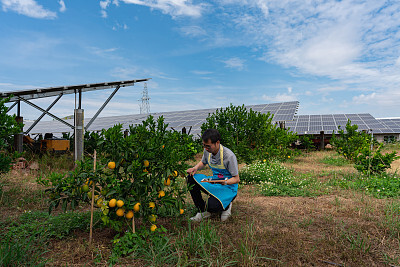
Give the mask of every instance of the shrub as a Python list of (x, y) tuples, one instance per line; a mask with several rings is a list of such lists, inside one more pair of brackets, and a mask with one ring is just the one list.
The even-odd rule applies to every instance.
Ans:
[(17, 122), (15, 119), (16, 115), (8, 115), (7, 113), (8, 107), (4, 104), (11, 98), (0, 99), (0, 173), (9, 171), (12, 158), (9, 153), (11, 149), (13, 135), (20, 132), (22, 128), (22, 124)]
[(244, 106), (235, 106), (231, 105), (225, 109), (216, 110), (216, 112), (208, 116), (205, 123), (202, 124), (201, 128), (203, 132), (207, 129), (212, 128), (217, 129), (221, 135), (221, 143), (233, 151), (236, 155), (239, 161), (243, 161), (249, 163), (256, 159), (261, 160), (265, 158), (278, 158), (285, 159), (294, 153), (290, 150), (290, 146), (297, 138), (295, 134), (285, 129), (281, 129), (276, 125), (272, 123), (272, 117), (269, 113), (265, 114), (251, 110), (247, 110)]
[(355, 168), (359, 171), (365, 174), (370, 175), (368, 174), (382, 173), (386, 171), (387, 169), (391, 167), (392, 162), (400, 157), (396, 156), (396, 151), (382, 155), (381, 152), (382, 145), (380, 145), (376, 151), (372, 151), (368, 148), (364, 147), (360, 152), (355, 158)]
[[(125, 137), (120, 124), (102, 131), (98, 140), (97, 147), (101, 149), (98, 153), (97, 166), (95, 172), (93, 168), (94, 162), (92, 158), (88, 158), (78, 163), (75, 169), (66, 175), (51, 174), (47, 179), (41, 179), (42, 184), (51, 184), (52, 188), (48, 189), (50, 200), (50, 211), (60, 205), (65, 211), (68, 207), (73, 208), (82, 202), (90, 203), (92, 198), (91, 194), (92, 184), (95, 183), (95, 206), (101, 210), (103, 214), (102, 219), (105, 224), (117, 230), (121, 230), (126, 223), (125, 216), (131, 218), (132, 212), (135, 211), (134, 216), (143, 219), (146, 223), (154, 224), (157, 216), (178, 216), (180, 211), (183, 207), (187, 189), (182, 177), (189, 166), (184, 162), (193, 157), (197, 151), (191, 136), (177, 132), (167, 131), (163, 117), (158, 118), (156, 122), (150, 115), (142, 124), (129, 127), (129, 135)], [(123, 201), (123, 207), (117, 207), (108, 203), (113, 199)]]
[(347, 159), (354, 162), (357, 155), (360, 153), (361, 149), (368, 148), (371, 143), (371, 136), (365, 132), (361, 132), (357, 131), (358, 127), (357, 125), (351, 125), (351, 121), (349, 119), (344, 130), (339, 127), (338, 136), (333, 133), (331, 140), (332, 145), (333, 145), (338, 153), (343, 156)]
[(378, 173), (378, 174), (384, 172), (391, 167), (392, 162), (398, 158), (396, 155), (396, 151), (382, 155), (381, 152), (382, 145), (379, 145), (375, 151), (373, 146), (377, 144), (377, 142), (365, 132), (357, 132), (358, 126), (356, 125), (351, 125), (350, 119), (346, 125), (346, 131), (339, 129), (339, 136), (337, 137), (333, 134), (331, 141), (335, 147), (337, 152), (354, 163), (357, 170), (365, 174)]

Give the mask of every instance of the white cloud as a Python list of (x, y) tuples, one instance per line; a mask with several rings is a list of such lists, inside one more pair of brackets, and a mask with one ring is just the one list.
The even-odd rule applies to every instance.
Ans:
[[(242, 38), (231, 38), (231, 43), (253, 47), (257, 47), (257, 51), (264, 51), (261, 59), (267, 62), (296, 69), (301, 73), (331, 78), (347, 87), (355, 89), (391, 88), (400, 84), (400, 78), (398, 74), (400, 37), (400, 1), (388, 2), (383, 0), (369, 1), (348, 0), (344, 1), (293, 0), (289, 1), (273, 0), (269, 1), (253, 0), (222, 0), (219, 7), (224, 10), (224, 21), (230, 21), (230, 24), (224, 24)], [(212, 36), (212, 32), (208, 29), (208, 35)]]
[(34, 18), (43, 19), (53, 19), (57, 17), (57, 15), (55, 12), (44, 9), (43, 6), (39, 5), (36, 1), (32, 0), (1, 0), (3, 11), (7, 11), (10, 10), (18, 13), (19, 14)]
[(296, 96), (284, 93), (282, 94), (278, 93), (277, 95), (273, 96), (269, 96), (264, 94), (262, 97), (263, 100), (265, 100), (273, 102), (281, 102), (294, 101), (298, 100)]
[(111, 2), (110, 0), (106, 0), (104, 1), (100, 1), (99, 3), (101, 8), (103, 9), (107, 9), (107, 8)]
[(224, 60), (221, 62), (225, 63), (225, 67), (234, 69), (239, 70), (239, 71), (244, 69), (244, 60), (241, 59), (237, 57), (234, 57), (227, 60)]
[(194, 26), (185, 26), (180, 28), (180, 30), (184, 35), (192, 37), (197, 37), (206, 36), (207, 34), (205, 30), (201, 27), (200, 26), (196, 26), (192, 25)]
[(292, 92), (292, 87), (288, 87), (288, 94), (291, 94)]
[(181, 16), (196, 17), (200, 17), (206, 5), (205, 3), (197, 4), (192, 4), (192, 1), (188, 0), (121, 0), (128, 4), (133, 4), (145, 6), (149, 7), (153, 9), (161, 10), (164, 14), (168, 14), (174, 17)]
[(61, 12), (65, 12), (66, 11), (66, 7), (64, 1), (63, 0), (59, 0), (60, 7), (59, 11)]
[(107, 18), (108, 16), (107, 12), (105, 10), (101, 10), (100, 13), (101, 13), (101, 17), (103, 18)]

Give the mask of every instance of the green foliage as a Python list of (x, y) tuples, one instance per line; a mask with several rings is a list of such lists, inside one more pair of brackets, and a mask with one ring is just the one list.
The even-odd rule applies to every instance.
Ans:
[(267, 161), (263, 162), (256, 162), (250, 165), (246, 166), (241, 170), (239, 175), (242, 183), (247, 184), (256, 184), (261, 193), (266, 196), (309, 196), (317, 194), (315, 191), (317, 185), (315, 180), (308, 177), (303, 177), (297, 178), (293, 175), (293, 171), (286, 168), (279, 162), (275, 161)]
[(371, 136), (366, 133), (361, 131), (357, 131), (358, 127), (357, 125), (351, 125), (351, 121), (349, 119), (344, 130), (339, 127), (338, 136), (334, 134), (332, 135), (331, 142), (334, 147), (339, 154), (344, 156), (347, 159), (354, 162), (361, 149), (368, 148), (371, 142)]
[[(47, 245), (51, 238), (62, 239), (71, 235), (73, 231), (79, 229), (84, 230), (88, 230), (90, 222), (90, 213), (66, 213), (56, 216), (52, 216), (45, 212), (37, 211), (39, 212), (28, 212), (24, 213), (16, 220), (6, 223), (1, 223), (0, 242), (0, 266), (43, 266), (46, 262), (42, 256), (46, 251)], [(100, 213), (95, 213), (94, 220), (97, 221), (100, 219)]]
[(344, 166), (349, 165), (349, 162), (345, 158), (339, 157), (326, 156), (320, 161), (323, 163), (328, 165), (337, 166)]
[(45, 266), (47, 261), (42, 257), (45, 252), (42, 248), (36, 246), (34, 241), (34, 237), (28, 237), (27, 239), (15, 241), (7, 238), (0, 241), (0, 266)]
[(272, 116), (251, 110), (247, 110), (244, 106), (235, 106), (231, 105), (225, 109), (216, 110), (216, 112), (208, 116), (205, 123), (202, 124), (201, 128), (203, 132), (207, 129), (212, 128), (217, 129), (221, 135), (221, 143), (232, 150), (236, 155), (239, 161), (243, 161), (249, 163), (257, 159), (261, 160), (266, 157), (285, 159), (293, 153), (289, 146), (297, 139), (295, 134), (279, 127), (272, 123)]
[(122, 257), (130, 257), (142, 261), (147, 266), (230, 266), (235, 265), (236, 261), (229, 260), (232, 256), (231, 252), (222, 250), (222, 245), (221, 236), (218, 234), (217, 227), (208, 221), (206, 221), (194, 226), (189, 221), (188, 228), (182, 229), (174, 239), (168, 237), (164, 228), (158, 229), (154, 232), (150, 232), (140, 229), (135, 233), (127, 232), (122, 236), (117, 235), (113, 241), (113, 249), (109, 261), (112, 264), (120, 262)]
[(383, 173), (368, 176), (364, 175), (357, 174), (357, 175), (352, 174), (346, 175), (339, 179), (330, 180), (328, 184), (331, 185), (339, 186), (346, 189), (352, 189), (356, 190), (363, 191), (377, 198), (394, 197), (400, 197), (400, 179), (398, 175), (399, 174)]
[(389, 229), (389, 232), (392, 237), (399, 237), (400, 235), (400, 201), (398, 200), (394, 200), (394, 201), (385, 205), (384, 212), (385, 219), (383, 221), (383, 226), (387, 229)]
[(396, 155), (396, 151), (382, 155), (381, 152), (382, 145), (380, 145), (375, 151), (371, 151), (367, 146), (361, 149), (359, 154), (355, 158), (355, 168), (359, 171), (367, 175), (371, 173), (373, 174), (378, 173), (382, 173), (386, 171), (386, 169), (391, 168), (392, 162), (400, 157)]
[(12, 140), (13, 135), (20, 132), (22, 128), (22, 124), (17, 122), (15, 119), (15, 115), (8, 115), (7, 112), (8, 108), (5, 104), (10, 98), (5, 98), (0, 100), (0, 173), (7, 172), (9, 171), (12, 158), (9, 154), (10, 149), (12, 144)]
[[(33, 212), (27, 212), (21, 215), (17, 221), (13, 222), (8, 226), (6, 227), (4, 237), (7, 238), (11, 238), (14, 240), (23, 240), (34, 235), (39, 240), (46, 242), (52, 238), (61, 239), (71, 235), (73, 231), (78, 229), (83, 230), (88, 230), (90, 223), (90, 212), (81, 213), (75, 212), (62, 213), (56, 216), (49, 215), (47, 212), (37, 211)], [(94, 215), (94, 221), (99, 221), (101, 214), (97, 212)]]
[[(108, 203), (110, 199), (123, 200), (125, 212), (132, 211), (135, 204), (140, 203), (140, 211), (135, 213), (135, 217), (141, 217), (148, 223), (155, 223), (148, 220), (150, 215), (167, 216), (177, 216), (185, 201), (187, 189), (186, 184), (181, 182), (188, 166), (185, 162), (193, 157), (198, 151), (197, 146), (193, 141), (191, 136), (174, 131), (167, 131), (167, 127), (162, 116), (156, 120), (150, 115), (141, 125), (129, 126), (129, 134), (125, 137), (120, 124), (108, 129), (103, 129), (99, 136), (94, 134), (98, 151), (95, 172), (93, 158), (88, 158), (78, 163), (75, 169), (65, 175), (59, 174), (52, 174), (45, 178), (40, 179), (40, 183), (53, 186), (48, 191), (51, 199), (49, 211), (61, 205), (64, 211), (69, 207), (74, 208), (81, 202), (91, 203), (91, 197), (87, 187), (92, 188), (92, 183), (95, 183), (95, 195), (96, 207), (101, 209), (103, 213), (102, 219), (105, 224), (120, 231), (125, 222), (125, 218), (116, 214), (117, 207), (109, 207)], [(154, 202), (156, 207), (149, 207), (150, 202)], [(116, 166), (111, 168), (107, 167), (109, 163)]]
[(93, 150), (101, 151), (101, 146), (99, 145), (103, 139), (101, 133), (92, 131), (93, 132), (89, 132), (89, 131), (84, 133), (84, 148), (85, 152), (92, 154), (95, 151)]
[(121, 257), (130, 256), (136, 259), (141, 259), (149, 265), (154, 266), (176, 265), (176, 253), (173, 246), (170, 242), (170, 240), (165, 234), (166, 230), (163, 228), (161, 229), (157, 229), (156, 232), (140, 231), (140, 230), (135, 233), (129, 232), (125, 233), (121, 238), (118, 234), (113, 241), (113, 249), (110, 258), (110, 263), (116, 263)]
[(300, 142), (300, 147), (305, 149), (306, 151), (310, 151), (310, 150), (315, 148), (315, 145), (313, 141), (314, 137), (313, 135), (301, 135), (297, 137)]
[(400, 157), (396, 155), (396, 151), (382, 155), (381, 152), (382, 145), (379, 145), (375, 151), (373, 147), (378, 143), (370, 137), (366, 132), (357, 132), (358, 126), (356, 125), (351, 125), (350, 119), (346, 125), (346, 131), (340, 129), (338, 138), (333, 134), (331, 141), (335, 147), (337, 152), (354, 163), (357, 170), (365, 174), (378, 174), (386, 171), (386, 169), (390, 168), (393, 161)]

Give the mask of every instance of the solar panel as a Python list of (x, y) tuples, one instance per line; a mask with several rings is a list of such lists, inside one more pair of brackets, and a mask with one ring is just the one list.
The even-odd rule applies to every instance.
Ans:
[[(296, 132), (300, 135), (305, 134), (320, 134), (321, 130), (330, 133), (333, 131), (337, 133), (339, 128), (344, 130), (349, 118), (352, 125), (357, 124), (358, 126), (358, 130), (367, 130), (371, 129), (377, 133), (384, 133), (393, 131), (387, 126), (383, 123), (377, 120), (371, 115), (367, 113), (363, 113), (361, 114), (337, 114), (315, 115), (303, 115), (295, 116), (294, 123), (290, 129), (291, 132)], [(400, 128), (400, 118), (398, 121), (399, 123), (397, 128)]]
[(378, 122), (384, 125), (389, 129), (393, 131), (393, 133), (400, 133), (400, 118), (394, 118), (392, 119), (377, 119)]
[[(201, 126), (206, 120), (209, 114), (213, 113), (218, 109), (203, 109), (201, 110), (193, 110), (152, 113), (151, 115), (155, 118), (162, 116), (164, 117), (169, 129), (174, 128), (174, 130), (181, 131), (184, 126), (188, 130), (192, 126), (190, 134), (199, 135), (201, 134)], [(290, 102), (286, 102), (269, 104), (253, 105), (244, 106), (248, 109), (258, 110), (262, 113), (266, 114), (269, 112), (274, 115), (272, 120), (273, 122), (284, 121), (292, 121), (297, 111), (299, 103), (298, 101), (294, 101)], [(106, 129), (112, 127), (116, 124), (121, 123), (125, 129), (131, 124), (139, 124), (147, 118), (148, 114), (136, 114), (134, 115), (129, 115), (105, 117), (98, 117), (90, 126), (89, 131), (98, 131), (102, 129)], [(32, 129), (30, 133), (34, 134), (50, 132), (54, 133), (73, 132), (71, 128), (58, 121), (41, 121)], [(25, 124), (24, 129), (27, 129), (34, 122), (24, 122)], [(89, 119), (85, 119), (85, 124), (91, 120)], [(69, 120), (69, 123), (73, 125), (73, 120)]]

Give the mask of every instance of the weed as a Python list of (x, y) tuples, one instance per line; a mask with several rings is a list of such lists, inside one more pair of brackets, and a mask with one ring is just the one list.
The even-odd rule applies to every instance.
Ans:
[(319, 182), (315, 179), (308, 175), (300, 175), (297, 177), (294, 176), (293, 171), (285, 167), (279, 162), (275, 161), (271, 162), (265, 161), (267, 162), (256, 162), (243, 168), (240, 173), (241, 180), (245, 184), (257, 184), (258, 187), (262, 195), (269, 196), (311, 196), (318, 195), (318, 190), (324, 190)]
[(328, 165), (337, 166), (344, 166), (349, 165), (349, 163), (346, 159), (342, 157), (326, 156), (324, 158), (320, 160), (320, 162)]
[(297, 222), (297, 225), (302, 228), (307, 228), (312, 225), (314, 224), (314, 219), (312, 218), (303, 218), (301, 221)]
[(327, 184), (338, 186), (347, 189), (351, 189), (355, 190), (364, 191), (369, 194), (377, 198), (392, 197), (396, 197), (400, 196), (400, 181), (399, 177), (397, 173), (384, 173), (380, 174), (376, 174), (370, 177), (360, 174), (349, 174), (344, 176), (340, 179), (331, 179)]
[(8, 238), (4, 239), (0, 242), (0, 266), (45, 266), (47, 261), (41, 256), (46, 252), (43, 247), (37, 246), (37, 241), (34, 242), (34, 236), (26, 239), (16, 241)]
[(347, 230), (343, 227), (342, 226), (341, 232), (341, 236), (349, 245), (348, 247), (352, 250), (356, 250), (366, 254), (370, 251), (371, 245), (368, 236), (366, 238), (360, 231), (356, 230), (357, 231), (351, 230)]
[(390, 234), (394, 237), (399, 237), (400, 235), (400, 202), (398, 201), (393, 201), (391, 202), (386, 204), (384, 210), (385, 217), (382, 223), (384, 227), (388, 229)]

